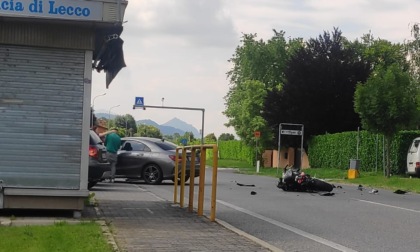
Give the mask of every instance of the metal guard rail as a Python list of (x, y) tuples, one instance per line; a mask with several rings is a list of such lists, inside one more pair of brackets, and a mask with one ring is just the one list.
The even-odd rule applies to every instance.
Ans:
[[(213, 149), (213, 161), (212, 184), (211, 201), (210, 220), (215, 222), (216, 202), (217, 172), (218, 162), (218, 148), (216, 144), (210, 144), (208, 145), (199, 145), (185, 146), (176, 148), (175, 162), (175, 166), (174, 175), (178, 177), (179, 169), (179, 151), (182, 151), (181, 160), (180, 190), (180, 207), (183, 208), (184, 204), (185, 185), (186, 167), (186, 156), (187, 150), (191, 150), (190, 171), (189, 198), (188, 211), (193, 212), (194, 191), (195, 165), (196, 151), (200, 149), (200, 166), (199, 185), (198, 202), (197, 213), (199, 217), (203, 215), (204, 196), (205, 176), (206, 154), (206, 149)], [(178, 181), (177, 177), (175, 177), (174, 182), (174, 204), (178, 203), (177, 201)]]

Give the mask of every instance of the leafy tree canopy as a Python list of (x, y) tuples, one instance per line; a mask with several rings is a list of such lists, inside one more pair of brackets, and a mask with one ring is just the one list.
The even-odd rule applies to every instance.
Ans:
[(137, 125), (135, 120), (133, 116), (129, 114), (127, 114), (123, 116), (119, 115), (117, 115), (113, 121), (112, 119), (113, 123), (112, 121), (113, 126), (123, 129), (126, 135), (127, 136), (131, 135), (131, 136), (137, 133)]
[(242, 85), (242, 87), (237, 89), (230, 97), (231, 102), (229, 107), (224, 112), (227, 117), (230, 118), (226, 126), (233, 126), (237, 133), (246, 144), (254, 145), (255, 141), (254, 136), (254, 131), (262, 131), (269, 134), (262, 134), (262, 138), (267, 141), (271, 138), (271, 132), (267, 129), (266, 122), (261, 114), (263, 108), (263, 104), (267, 92), (262, 82), (247, 80)]
[(388, 67), (378, 67), (365, 84), (358, 84), (355, 94), (355, 110), (360, 116), (363, 128), (369, 131), (383, 134), (386, 139), (386, 157), (387, 177), (390, 177), (390, 143), (392, 138), (399, 130), (408, 129), (417, 121), (417, 100), (418, 88), (410, 81), (410, 77), (407, 72), (403, 71), (402, 67), (397, 64), (393, 64)]
[(261, 115), (262, 110), (267, 91), (275, 89), (280, 89), (284, 79), (283, 71), (286, 65), (286, 60), (290, 57), (291, 53), (301, 46), (301, 40), (298, 39), (286, 41), (283, 31), (277, 32), (275, 29), (273, 37), (266, 42), (265, 41), (256, 39), (256, 34), (244, 34), (241, 41), (241, 45), (237, 47), (234, 56), (229, 60), (234, 66), (227, 74), (230, 81), (230, 89), (228, 93), (225, 97), (226, 103), (226, 109), (224, 113), (229, 120), (226, 126), (232, 126), (235, 130), (240, 138), (248, 144), (254, 146), (255, 140), (253, 136), (255, 131), (263, 132), (260, 141), (264, 143), (271, 140), (272, 136), (266, 121)]
[(234, 140), (235, 138), (233, 134), (227, 133), (222, 133), (219, 137), (219, 139), (217, 140), (221, 141), (225, 141)]
[(378, 68), (365, 84), (359, 84), (356, 89), (354, 106), (356, 111), (360, 116), (363, 128), (370, 131), (383, 134), (386, 136), (392, 136), (398, 131), (404, 129), (408, 129), (413, 125), (415, 117), (417, 104), (416, 95), (417, 91), (415, 85), (411, 82), (408, 73), (403, 71), (396, 63), (387, 68), (383, 67)]
[(360, 120), (353, 107), (353, 99), (356, 83), (366, 81), (370, 73), (370, 65), (363, 55), (357, 54), (357, 48), (344, 37), (339, 29), (335, 28), (331, 33), (325, 32), (317, 38), (311, 39), (294, 53), (288, 62), (284, 72), (285, 82), (282, 90), (272, 90), (268, 92), (264, 107), (264, 117), (272, 128), (273, 133), (276, 137), (273, 146), (278, 140), (278, 124), (285, 123), (303, 124), (305, 128), (305, 139), (312, 135), (331, 133), (354, 130), (360, 125)]
[(150, 125), (142, 124), (137, 127), (137, 132), (135, 135), (135, 136), (148, 137), (158, 138), (162, 138), (162, 135), (160, 131), (157, 127)]
[(214, 143), (218, 140), (217, 139), (214, 133), (211, 133), (205, 136), (205, 142), (208, 143)]

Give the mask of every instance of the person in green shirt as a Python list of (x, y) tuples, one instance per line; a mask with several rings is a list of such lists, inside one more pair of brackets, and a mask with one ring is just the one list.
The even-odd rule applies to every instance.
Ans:
[(107, 152), (107, 158), (110, 164), (111, 168), (111, 173), (110, 182), (113, 183), (115, 178), (116, 169), (117, 161), (117, 153), (120, 148), (121, 144), (121, 139), (119, 135), (118, 134), (118, 128), (114, 128), (109, 131), (100, 134), (101, 137), (105, 135), (105, 144)]

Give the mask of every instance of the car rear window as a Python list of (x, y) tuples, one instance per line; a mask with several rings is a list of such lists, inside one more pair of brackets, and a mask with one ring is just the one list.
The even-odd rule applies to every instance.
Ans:
[(154, 143), (162, 149), (165, 150), (176, 150), (177, 147), (178, 146), (170, 142), (165, 142), (167, 141), (163, 142), (159, 141), (160, 142), (156, 142)]
[(90, 145), (93, 145), (102, 144), (102, 140), (100, 138), (95, 132), (91, 130), (90, 133)]

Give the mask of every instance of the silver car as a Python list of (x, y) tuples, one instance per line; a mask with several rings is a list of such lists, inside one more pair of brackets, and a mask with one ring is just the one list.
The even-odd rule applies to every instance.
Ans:
[[(174, 181), (175, 177), (174, 172), (175, 164), (175, 157), (177, 145), (164, 139), (143, 137), (127, 137), (122, 139), (122, 144), (120, 149), (118, 152), (118, 159), (116, 173), (116, 177), (121, 178), (138, 179), (142, 179), (149, 184), (159, 184), (164, 180), (170, 180)], [(187, 152), (187, 164), (185, 182), (190, 178), (190, 163), (191, 153)], [(195, 160), (195, 177), (199, 176), (200, 162), (198, 154)], [(180, 179), (181, 169), (181, 158), (179, 158), (179, 172), (176, 177)], [(181, 151), (179, 151), (179, 155), (181, 156)]]

